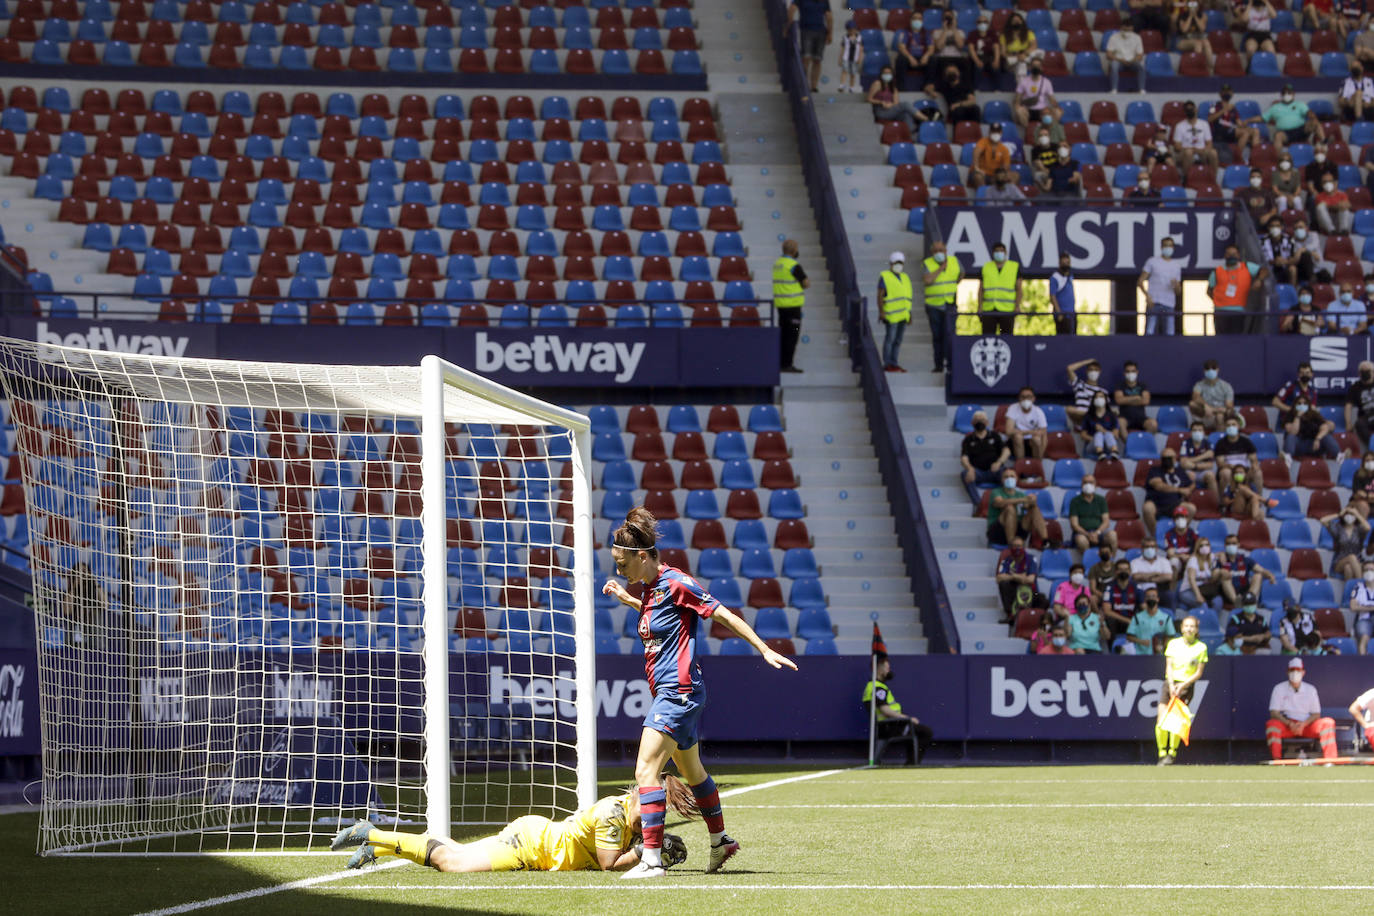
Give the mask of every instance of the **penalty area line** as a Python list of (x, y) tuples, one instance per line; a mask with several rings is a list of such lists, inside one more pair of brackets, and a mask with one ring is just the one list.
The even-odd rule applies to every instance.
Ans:
[(301, 889), (377, 872), (382, 869), (387, 869), (407, 864), (406, 860), (400, 859), (376, 866), (366, 872), (351, 869), (307, 878), (281, 884), (257, 888), (249, 890), (145, 912), (137, 916), (172, 916), (201, 909), (258, 898), (281, 892)]

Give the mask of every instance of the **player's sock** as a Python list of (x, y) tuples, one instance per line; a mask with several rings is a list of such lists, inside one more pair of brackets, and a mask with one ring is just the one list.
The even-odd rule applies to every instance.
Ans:
[(1162, 757), (1167, 754), (1169, 739), (1169, 733), (1162, 728), (1162, 726), (1157, 725), (1155, 730), (1156, 742), (1159, 756)]
[(661, 866), (661, 855), (666, 807), (666, 791), (660, 787), (639, 787), (639, 798), (644, 850), (641, 860), (650, 866)]
[(1181, 744), (1181, 736), (1170, 732), (1169, 737), (1169, 742), (1168, 753), (1172, 756), (1176, 756)]
[(373, 828), (368, 837), (368, 843), (374, 847), (379, 855), (394, 855), (422, 865), (426, 864), (429, 836), (380, 830)]
[(718, 842), (725, 832), (722, 809), (717, 788), (712, 778), (708, 775), (703, 782), (691, 788), (700, 811), (710, 834), (710, 840), (713, 846)]

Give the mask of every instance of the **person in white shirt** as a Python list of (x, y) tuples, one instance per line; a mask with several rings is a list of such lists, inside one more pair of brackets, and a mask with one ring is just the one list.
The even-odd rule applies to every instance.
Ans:
[(1195, 102), (1187, 102), (1184, 108), (1185, 118), (1175, 125), (1172, 137), (1180, 168), (1185, 175), (1196, 158), (1216, 171), (1219, 161), (1217, 152), (1214, 147), (1210, 124), (1206, 121), (1198, 118)]
[(1173, 335), (1181, 290), (1182, 259), (1174, 259), (1175, 244), (1173, 239), (1165, 237), (1160, 244), (1160, 253), (1148, 259), (1143, 268), (1137, 285), (1146, 295), (1149, 303), (1145, 334)]
[(1282, 739), (1301, 737), (1318, 739), (1324, 760), (1337, 757), (1334, 720), (1321, 715), (1321, 706), (1317, 690), (1313, 685), (1304, 683), (1305, 668), (1302, 658), (1293, 657), (1288, 663), (1288, 680), (1275, 686), (1271, 694), (1265, 732), (1272, 759), (1277, 760), (1282, 758)]
[(1015, 458), (1020, 459), (1026, 457), (1027, 443), (1029, 444), (1032, 457), (1043, 459), (1047, 443), (1047, 419), (1043, 410), (1034, 404), (1035, 396), (1033, 390), (1027, 386), (1020, 390), (1017, 402), (1009, 407), (1005, 412), (1003, 433), (1009, 441)]
[(1354, 616), (1354, 632), (1357, 644), (1357, 655), (1367, 655), (1368, 644), (1374, 632), (1374, 562), (1364, 562), (1361, 583), (1357, 586), (1351, 596), (1349, 608)]
[(1356, 121), (1363, 120), (1366, 108), (1374, 109), (1374, 78), (1365, 75), (1360, 64), (1356, 63), (1352, 66), (1350, 75), (1345, 81), (1338, 97), (1341, 112), (1347, 119)]
[(1142, 586), (1155, 586), (1169, 598), (1169, 604), (1174, 606), (1173, 594), (1175, 571), (1171, 562), (1152, 537), (1148, 537), (1143, 540), (1140, 554), (1130, 562), (1132, 579)]
[(1366, 742), (1374, 748), (1374, 687), (1363, 693), (1353, 701), (1349, 707), (1349, 711), (1359, 726), (1363, 729)]
[(1135, 71), (1137, 78), (1137, 91), (1143, 95), (1146, 91), (1146, 73), (1143, 65), (1144, 51), (1142, 39), (1136, 32), (1130, 19), (1125, 19), (1118, 30), (1113, 33), (1106, 46), (1106, 53), (1109, 69), (1110, 92), (1116, 94), (1119, 87), (1119, 77), (1122, 70)]
[(1184, 568), (1180, 583), (1179, 600), (1183, 607), (1192, 608), (1208, 605), (1218, 597), (1224, 597), (1226, 603), (1233, 606), (1238, 603), (1236, 593), (1229, 577), (1212, 554), (1209, 539), (1199, 538), (1193, 551)]

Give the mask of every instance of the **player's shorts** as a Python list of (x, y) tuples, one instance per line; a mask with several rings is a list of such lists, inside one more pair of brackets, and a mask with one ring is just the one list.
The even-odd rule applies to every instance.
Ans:
[(686, 749), (698, 744), (699, 722), (705, 699), (705, 689), (699, 689), (691, 693), (683, 694), (666, 690), (656, 695), (643, 723), (644, 727), (663, 733), (674, 739), (679, 749)]
[(537, 815), (527, 815), (516, 819), (495, 836), (479, 841), (491, 860), (491, 871), (549, 870), (548, 857), (543, 845), (543, 837), (550, 822), (548, 818)]
[[(1170, 695), (1168, 687), (1168, 680), (1163, 680), (1161, 684), (1158, 701), (1158, 705), (1161, 710), (1167, 706), (1170, 700)], [(1195, 684), (1190, 684), (1179, 693), (1179, 697), (1183, 701), (1185, 705), (1190, 705)]]

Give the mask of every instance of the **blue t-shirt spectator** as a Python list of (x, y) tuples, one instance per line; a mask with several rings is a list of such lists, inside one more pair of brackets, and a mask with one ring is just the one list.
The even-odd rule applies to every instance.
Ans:
[(825, 17), (830, 10), (829, 0), (793, 0), (794, 5), (798, 6), (798, 26), (801, 31), (825, 31), (826, 27)]

